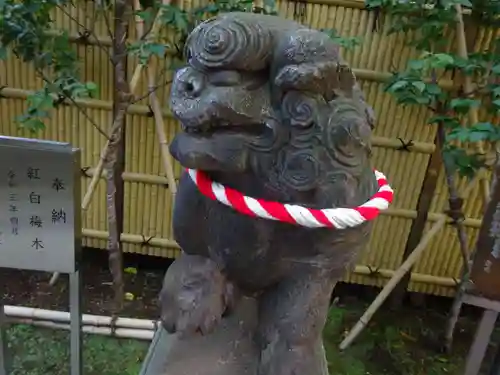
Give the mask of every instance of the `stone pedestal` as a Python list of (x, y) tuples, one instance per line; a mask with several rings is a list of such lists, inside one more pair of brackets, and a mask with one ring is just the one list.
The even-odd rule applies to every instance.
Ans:
[(244, 299), (232, 315), (224, 319), (220, 326), (212, 334), (203, 337), (199, 336), (183, 340), (178, 339), (175, 335), (170, 335), (163, 328), (158, 331), (150, 347), (148, 355), (144, 363), (141, 375), (255, 375), (257, 360), (257, 352), (253, 342), (253, 334), (256, 322), (256, 302), (252, 299)]

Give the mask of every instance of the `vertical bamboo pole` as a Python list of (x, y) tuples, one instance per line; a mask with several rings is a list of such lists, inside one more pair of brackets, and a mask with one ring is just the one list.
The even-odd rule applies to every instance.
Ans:
[[(465, 28), (463, 17), (463, 11), (461, 5), (457, 4), (455, 7), (457, 15), (457, 23), (456, 27), (457, 39), (457, 54), (462, 58), (466, 60), (468, 59), (467, 41), (466, 39)], [(463, 87), (465, 93), (469, 96), (473, 97), (473, 86), (472, 77), (469, 75), (465, 75)], [(490, 196), (490, 188), (489, 183), (485, 177), (481, 176), (480, 184), (482, 188), (484, 201), (486, 203)], [(478, 107), (474, 107), (469, 110), (469, 121), (471, 125), (478, 123)], [(475, 144), (476, 150), (479, 154), (484, 154), (483, 142), (476, 142)]]
[(152, 61), (148, 69), (148, 75), (149, 87), (151, 92), (149, 97), (152, 110), (154, 115), (156, 130), (161, 152), (162, 159), (168, 182), (170, 191), (174, 197), (177, 192), (177, 190), (172, 160), (168, 147), (168, 143), (166, 138), (162, 113), (161, 108), (156, 93), (152, 90), (155, 85), (155, 69), (154, 64)]
[[(175, 196), (177, 190), (172, 160), (169, 152), (167, 139), (165, 134), (163, 117), (161, 107), (155, 91), (155, 84), (156, 62), (155, 58), (152, 58), (147, 68), (149, 96), (150, 105), (154, 115), (155, 125), (157, 135), (160, 146), (160, 150), (163, 164), (171, 194)], [(136, 16), (136, 26), (137, 34), (141, 37), (144, 35), (143, 20)], [(141, 7), (139, 1), (137, 0), (134, 3), (136, 11), (140, 11)], [(166, 5), (171, 2), (168, 0), (164, 0), (162, 4)], [(159, 13), (156, 17), (160, 17)]]

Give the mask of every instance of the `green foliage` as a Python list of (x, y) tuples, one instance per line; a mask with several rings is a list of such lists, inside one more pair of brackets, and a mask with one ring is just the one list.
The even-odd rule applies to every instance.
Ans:
[[(49, 118), (53, 109), (64, 103), (70, 102), (75, 105), (75, 99), (96, 97), (99, 89), (94, 82), (82, 82), (80, 72), (80, 59), (77, 53), (76, 44), (70, 41), (69, 35), (65, 31), (54, 32), (55, 26), (52, 15), (55, 10), (59, 10), (69, 16), (74, 3), (69, 0), (0, 0), (0, 59), (6, 59), (12, 53), (15, 57), (34, 66), (38, 75), (44, 82), (43, 87), (30, 95), (27, 99), (27, 111), (16, 119), (21, 126), (32, 131), (44, 129), (44, 121)], [(146, 37), (128, 44), (128, 53), (138, 57), (140, 63), (146, 65), (152, 56), (163, 57), (168, 55), (173, 57), (170, 69), (174, 69), (184, 62), (184, 43), (188, 35), (197, 24), (210, 17), (220, 13), (239, 11), (273, 15), (277, 14), (275, 0), (265, 0), (262, 7), (256, 7), (253, 0), (214, 0), (202, 6), (192, 9), (181, 9), (178, 5), (164, 4), (158, 0), (141, 0), (142, 11), (130, 13), (139, 17), (150, 27), (159, 11), (161, 27), (168, 30), (167, 37), (156, 41), (149, 32)], [(334, 30), (324, 30), (331, 38), (345, 48), (353, 48), (361, 42), (359, 38), (343, 38)], [(100, 15), (104, 17), (111, 7), (111, 1), (105, 0), (102, 6), (97, 6), (95, 18)], [(93, 30), (81, 30), (81, 32), (93, 36)]]
[(67, 32), (50, 33), (54, 25), (50, 14), (57, 8), (69, 7), (70, 1), (66, 0), (29, 0), (25, 1), (9, 0), (1, 0), (0, 5), (0, 58), (6, 59), (11, 51), (20, 60), (33, 64), (39, 77), (44, 81), (44, 87), (28, 97), (28, 108), (26, 113), (18, 118), (21, 125), (31, 130), (37, 130), (43, 128), (43, 119), (49, 117), (50, 110), (62, 103), (65, 98), (85, 98), (94, 96), (98, 90), (93, 82), (81, 82), (79, 78), (80, 74), (78, 65), (79, 61), (75, 48), (71, 45)]
[[(10, 375), (66, 375), (70, 373), (69, 332), (35, 328), (29, 325), (11, 325), (7, 332), (8, 349), (13, 361)], [(136, 340), (124, 339), (118, 339), (102, 336), (85, 334), (83, 339), (84, 375), (136, 375), (140, 373), (141, 365), (146, 355), (149, 343)]]
[[(386, 310), (378, 312), (374, 319), (352, 345), (344, 351), (339, 351), (338, 346), (348, 330), (352, 328), (367, 307), (362, 301), (350, 298), (348, 303), (334, 306), (330, 309), (328, 318), (323, 334), (330, 375), (377, 375), (396, 374), (435, 375), (460, 374), (463, 370), (463, 353), (467, 352), (468, 339), (456, 343), (452, 357), (440, 355), (431, 343), (437, 342), (435, 335), (446, 321), (446, 317), (429, 307), (425, 312), (421, 311), (417, 314), (413, 311), (404, 307), (399, 311)], [(468, 328), (469, 321), (462, 319), (459, 324), (466, 324), (462, 328)]]
[[(491, 49), (485, 52), (470, 53), (467, 59), (448, 52), (443, 47), (451, 42), (452, 31), (456, 30), (457, 14), (456, 5), (472, 8), (472, 19), (483, 26), (498, 28), (498, 20), (491, 17), (492, 12), (500, 13), (500, 1), (481, 1), (472, 3), (467, 0), (454, 0), (398, 2), (386, 0), (367, 0), (367, 7), (371, 9), (379, 9), (392, 16), (389, 33), (402, 32), (410, 32), (411, 38), (408, 44), (421, 52), (420, 58), (410, 61), (404, 71), (394, 73), (386, 85), (386, 91), (392, 94), (400, 105), (424, 105), (434, 113), (427, 123), (445, 127), (446, 142), (444, 146), (445, 162), (464, 176), (472, 177), (478, 169), (484, 166), (484, 156), (475, 154), (468, 145), (477, 142), (496, 142), (500, 139), (498, 126), (488, 122), (470, 123), (468, 115), (471, 109), (483, 108), (491, 115), (497, 115), (500, 110), (500, 87), (498, 79), (500, 72), (500, 40), (494, 40)], [(472, 93), (465, 93), (463, 88), (454, 91), (440, 87), (440, 80), (445, 76), (452, 77), (469, 76), (477, 85), (477, 90)], [(464, 145), (459, 148), (458, 143)]]

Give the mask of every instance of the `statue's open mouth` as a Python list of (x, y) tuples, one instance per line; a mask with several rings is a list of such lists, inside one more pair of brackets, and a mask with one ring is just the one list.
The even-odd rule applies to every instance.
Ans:
[(246, 170), (250, 145), (257, 144), (263, 139), (270, 138), (271, 129), (263, 123), (241, 123), (237, 124), (220, 121), (210, 121), (205, 122), (182, 122), (182, 131), (177, 133), (170, 146), (171, 155), (185, 167), (207, 171), (223, 171), (240, 172)]

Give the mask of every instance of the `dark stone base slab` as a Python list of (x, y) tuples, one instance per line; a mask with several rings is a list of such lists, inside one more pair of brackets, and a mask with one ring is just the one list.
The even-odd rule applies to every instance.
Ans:
[(245, 299), (240, 304), (234, 314), (223, 320), (222, 324), (212, 334), (203, 337), (199, 336), (185, 340), (181, 340), (161, 329), (156, 334), (150, 347), (148, 355), (144, 363), (141, 375), (254, 375), (256, 371), (257, 357), (257, 352), (252, 339), (256, 321), (256, 301), (251, 299)]

